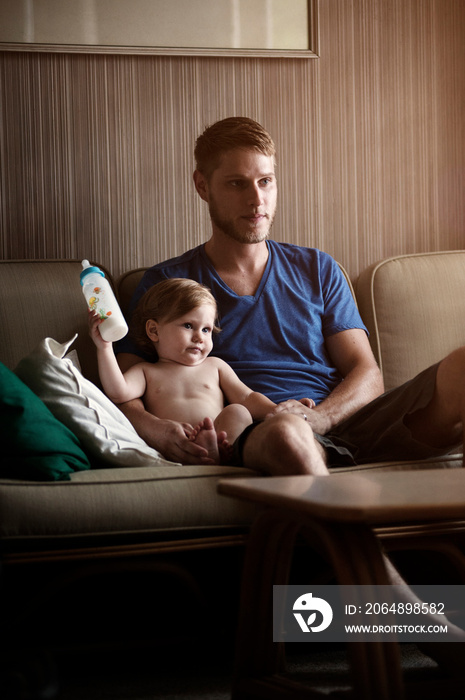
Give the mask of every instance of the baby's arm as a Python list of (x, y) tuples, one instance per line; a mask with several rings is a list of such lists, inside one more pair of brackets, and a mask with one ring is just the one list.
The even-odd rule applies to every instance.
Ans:
[(94, 342), (97, 348), (97, 355), (99, 375), (103, 388), (108, 397), (116, 404), (123, 403), (141, 397), (145, 393), (146, 385), (145, 374), (143, 370), (143, 363), (136, 364), (123, 374), (120, 369), (113, 351), (112, 343), (104, 340), (101, 335), (99, 330), (99, 326), (102, 321), (96, 313), (89, 310), (88, 318), (90, 335)]
[(254, 420), (263, 420), (277, 405), (264, 395), (258, 392), (253, 391), (243, 383), (229, 365), (218, 358), (213, 358), (218, 362), (218, 366), (220, 382), (220, 387), (229, 403), (237, 403), (246, 407), (251, 414)]

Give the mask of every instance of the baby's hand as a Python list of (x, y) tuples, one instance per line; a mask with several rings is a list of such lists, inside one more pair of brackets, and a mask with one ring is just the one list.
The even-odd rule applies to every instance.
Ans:
[(89, 334), (95, 344), (98, 348), (105, 348), (112, 344), (111, 343), (103, 339), (99, 331), (99, 327), (102, 322), (102, 320), (96, 312), (88, 308), (88, 316)]
[(299, 400), (299, 402), (303, 404), (305, 406), (309, 408), (314, 408), (316, 405), (314, 400), (309, 398), (304, 398)]

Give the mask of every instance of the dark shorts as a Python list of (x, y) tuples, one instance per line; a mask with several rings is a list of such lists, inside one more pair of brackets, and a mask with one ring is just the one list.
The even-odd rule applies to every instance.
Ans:
[[(326, 450), (327, 463), (330, 468), (385, 461), (423, 459), (443, 455), (453, 450), (458, 445), (452, 445), (447, 448), (435, 448), (415, 440), (404, 422), (407, 415), (427, 406), (433, 397), (438, 364), (428, 368), (406, 383), (385, 393), (364, 407), (323, 436), (315, 434), (315, 437)], [(246, 428), (233, 445), (233, 463), (243, 467), (243, 449), (246, 440), (257, 424), (255, 423)]]
[(232, 454), (230, 460), (230, 464), (235, 466), (242, 467), (244, 466), (243, 459), (243, 451), (245, 443), (250, 433), (259, 425), (260, 421), (255, 421), (248, 426), (247, 426), (234, 442), (232, 446)]

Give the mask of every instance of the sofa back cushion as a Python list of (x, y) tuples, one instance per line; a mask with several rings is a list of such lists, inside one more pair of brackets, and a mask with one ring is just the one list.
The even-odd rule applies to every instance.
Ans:
[[(60, 342), (65, 342), (77, 332), (78, 338), (74, 346), (77, 351), (83, 374), (92, 381), (98, 382), (98, 377), (95, 346), (89, 336), (87, 321), (86, 305), (81, 289), (79, 276), (82, 268), (80, 261), (0, 261), (0, 361), (13, 370), (21, 358), (28, 354), (47, 336), (55, 338)], [(104, 270), (106, 276), (111, 280), (108, 272)]]
[(117, 282), (117, 294), (123, 314), (127, 315), (132, 298), (135, 291), (144, 274), (149, 269), (147, 266), (142, 268), (138, 268), (127, 272), (120, 277)]
[(373, 265), (361, 274), (356, 284), (356, 294), (361, 315), (370, 333), (370, 343), (383, 373), (386, 390), (398, 386), (465, 343), (465, 251), (452, 251), (398, 256)]

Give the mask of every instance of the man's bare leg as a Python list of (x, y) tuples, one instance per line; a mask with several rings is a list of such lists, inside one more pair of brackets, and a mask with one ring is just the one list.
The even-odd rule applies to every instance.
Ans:
[(272, 476), (307, 474), (318, 476), (329, 474), (326, 464), (324, 450), (320, 444), (315, 440), (313, 432), (309, 424), (296, 414), (283, 413), (268, 419), (256, 427), (245, 442), (243, 453), (243, 462), (245, 466)]
[[(463, 347), (452, 352), (440, 363), (437, 371), (434, 395), (428, 406), (409, 415), (404, 421), (416, 440), (437, 448), (453, 449), (461, 444), (465, 449), (465, 348)], [(465, 661), (465, 631), (443, 618), (435, 620), (433, 615), (430, 624), (447, 624), (449, 633), (456, 641), (452, 643), (439, 643), (425, 642), (418, 645), (420, 650), (432, 658), (442, 667), (455, 675), (463, 674), (463, 665)], [(390, 580), (396, 587), (396, 592), (400, 600), (411, 602), (419, 601), (386, 557), (385, 560)]]
[[(444, 615), (429, 614), (422, 615), (422, 621), (427, 625), (447, 625), (449, 642), (423, 642), (416, 645), (425, 654), (434, 660), (443, 669), (453, 675), (463, 675), (463, 666), (465, 662), (465, 631), (455, 625)], [(388, 558), (385, 555), (384, 559), (390, 583), (393, 587), (393, 592), (398, 602), (417, 604), (422, 602), (402, 578)]]
[[(262, 423), (251, 433), (244, 446), (243, 458), (245, 466), (274, 476), (306, 474), (317, 476), (329, 474), (321, 445), (316, 441), (309, 425), (298, 416), (293, 414), (281, 414)], [(425, 643), (418, 645), (421, 651), (434, 660), (447, 671), (455, 675), (461, 672), (465, 658), (465, 632), (440, 615), (440, 619), (430, 614), (430, 619), (426, 620), (429, 624), (447, 624), (450, 633), (456, 641), (452, 643)], [(387, 557), (383, 555), (390, 584), (394, 586), (394, 593), (398, 601), (412, 603), (421, 602)]]
[(461, 348), (448, 355), (439, 365), (436, 378), (435, 391), (431, 402), (424, 408), (406, 417), (405, 422), (416, 439), (434, 447), (447, 448), (457, 445), (464, 441), (465, 407), (465, 348)]

